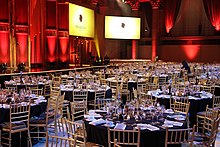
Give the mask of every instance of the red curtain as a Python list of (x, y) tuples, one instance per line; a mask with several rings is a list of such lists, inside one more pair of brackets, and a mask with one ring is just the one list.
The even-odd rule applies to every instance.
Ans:
[(69, 5), (67, 4), (61, 4), (59, 5), (58, 6), (58, 26), (59, 30), (68, 30), (69, 26), (69, 20), (68, 22), (69, 18)]
[(173, 26), (177, 17), (181, 3), (181, 0), (167, 0), (165, 7), (165, 22), (166, 32), (169, 33)]
[(0, 15), (0, 21), (4, 22), (8, 22), (9, 18), (9, 11), (8, 7), (9, 9), (8, 4), (8, 0), (1, 0), (0, 9), (1, 10)]
[(41, 48), (41, 26), (42, 26), (44, 21), (41, 18), (41, 13), (45, 10), (41, 8), (43, 7), (42, 1), (36, 0), (31, 0), (30, 3), (30, 32), (31, 50), (31, 63), (42, 63), (44, 59), (44, 53), (42, 49)]
[(28, 24), (28, 5), (29, 1), (27, 0), (16, 0), (15, 3), (15, 20), (16, 24), (19, 24), (24, 25)]
[(47, 37), (48, 51), (47, 55), (48, 53), (47, 57), (48, 55), (48, 61), (51, 62), (55, 62), (57, 58), (56, 57), (56, 36), (46, 36)]
[(28, 34), (26, 33), (16, 33), (17, 42), (16, 43), (16, 52), (17, 50), (16, 56), (17, 60), (17, 64), (22, 63), (23, 63), (23, 62), (27, 64), (28, 62), (28, 45), (27, 47), (28, 41)]
[(0, 61), (0, 63), (5, 63), (9, 64), (10, 60), (10, 55), (9, 40), (9, 31), (0, 31), (0, 58), (1, 56)]
[(59, 37), (60, 48), (59, 59), (61, 62), (66, 62), (67, 60), (68, 55), (67, 52), (69, 38), (67, 37)]
[(46, 1), (46, 27), (49, 29), (55, 29), (56, 27), (56, 1)]
[(204, 7), (208, 18), (213, 26), (214, 26), (217, 31), (220, 31), (220, 0), (203, 0)]

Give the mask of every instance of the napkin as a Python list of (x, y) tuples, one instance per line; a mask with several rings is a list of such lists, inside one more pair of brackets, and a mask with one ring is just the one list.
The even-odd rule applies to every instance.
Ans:
[(167, 109), (166, 111), (165, 109), (165, 113), (172, 114), (175, 112), (171, 109)]
[(151, 131), (155, 131), (159, 130), (159, 128), (151, 125), (150, 124), (146, 124), (146, 128)]
[(95, 120), (89, 123), (89, 124), (94, 125), (98, 125), (106, 123), (106, 121), (102, 119), (97, 119), (99, 120)]
[(183, 124), (183, 123), (175, 121), (165, 120), (164, 123), (165, 127), (167, 124), (167, 126), (172, 125), (173, 126), (177, 126), (181, 127)]
[(142, 130), (148, 129), (147, 128), (147, 126), (146, 125), (148, 124), (137, 124), (137, 127), (135, 128)]
[(114, 129), (119, 130), (125, 130), (126, 126), (126, 125), (121, 123), (117, 123)]

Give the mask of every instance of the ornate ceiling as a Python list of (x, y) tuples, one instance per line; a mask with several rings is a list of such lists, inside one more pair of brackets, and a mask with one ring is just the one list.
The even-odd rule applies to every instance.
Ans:
[[(129, 4), (131, 6), (132, 10), (138, 10), (138, 9), (140, 5), (140, 3), (146, 2), (150, 2), (153, 7), (158, 7), (166, 0), (114, 0), (116, 1), (123, 2)], [(109, 1), (113, 1), (111, 0), (91, 0), (90, 3), (96, 5), (98, 4), (100, 6), (105, 6), (107, 5)]]

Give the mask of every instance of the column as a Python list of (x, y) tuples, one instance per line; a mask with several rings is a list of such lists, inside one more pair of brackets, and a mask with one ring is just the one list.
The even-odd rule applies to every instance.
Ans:
[(159, 7), (161, 3), (161, 0), (150, 0), (150, 2), (152, 6), (152, 53), (151, 60), (154, 61), (156, 56), (157, 56), (157, 51), (159, 47)]
[[(138, 17), (138, 10), (140, 5), (138, 1), (134, 0), (127, 0), (126, 3), (130, 5), (132, 10), (133, 16)], [(132, 40), (132, 59), (137, 59), (138, 53), (138, 41), (136, 40)]]

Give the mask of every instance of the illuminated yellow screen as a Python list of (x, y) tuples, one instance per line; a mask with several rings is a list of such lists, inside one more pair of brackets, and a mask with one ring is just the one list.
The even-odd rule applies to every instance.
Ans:
[(140, 18), (131, 17), (127, 17), (111, 16), (105, 16), (105, 38), (120, 39), (140, 39)]
[(69, 34), (75, 36), (88, 37), (93, 38), (94, 36), (94, 10), (90, 9), (77, 5), (69, 3)]

